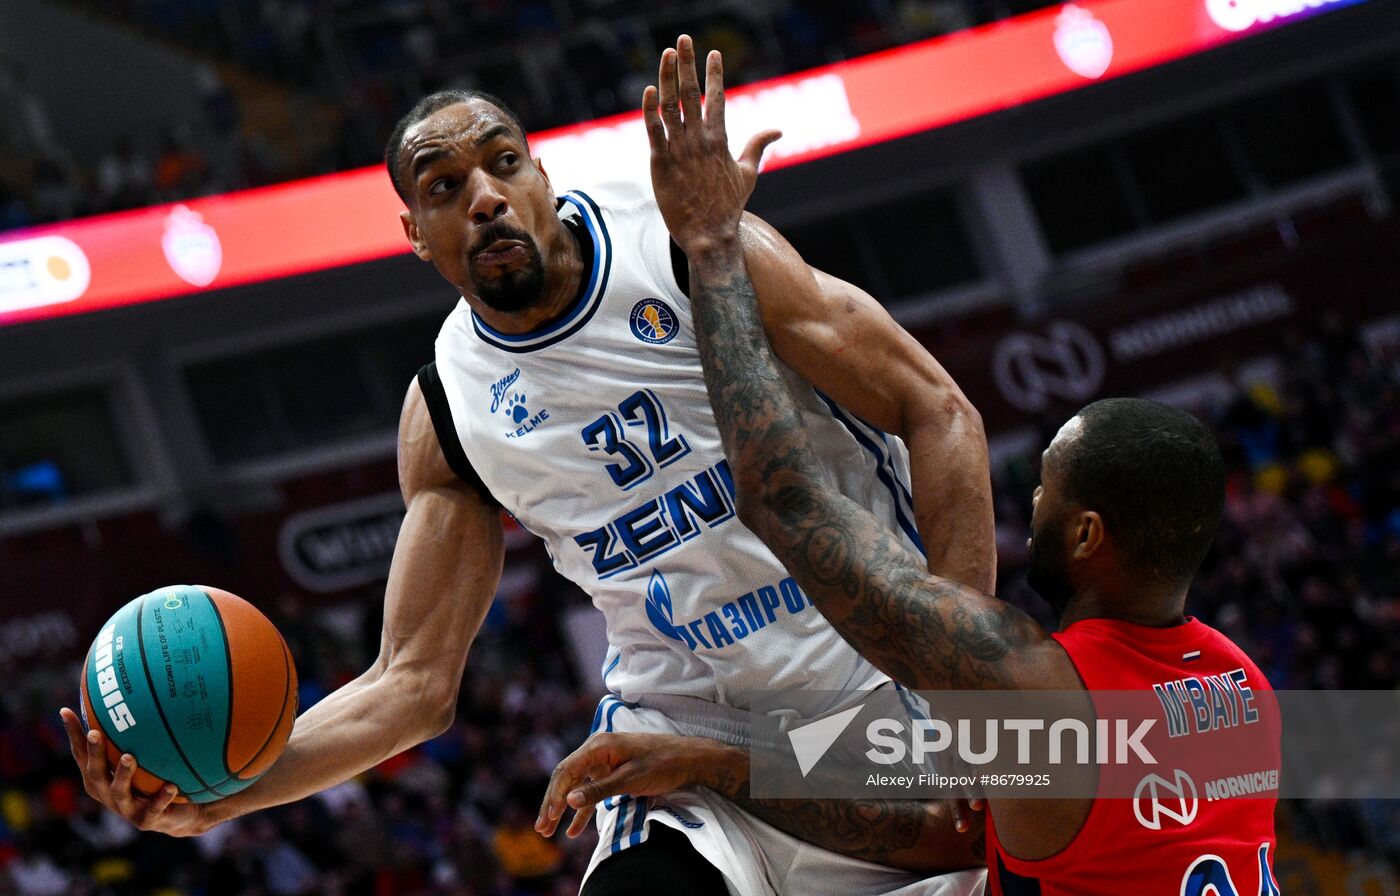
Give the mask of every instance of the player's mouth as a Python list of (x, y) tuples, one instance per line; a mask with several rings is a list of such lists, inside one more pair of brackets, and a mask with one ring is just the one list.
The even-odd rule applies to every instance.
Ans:
[(476, 264), (495, 267), (508, 265), (525, 261), (528, 257), (528, 247), (522, 241), (506, 239), (494, 241), (476, 252), (473, 256), (473, 260)]

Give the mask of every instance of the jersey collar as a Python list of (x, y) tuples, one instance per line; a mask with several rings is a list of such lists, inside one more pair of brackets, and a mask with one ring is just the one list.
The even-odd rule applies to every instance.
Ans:
[(471, 317), (474, 332), (486, 343), (504, 351), (515, 353), (531, 352), (556, 344), (584, 327), (597, 311), (606, 289), (611, 265), (611, 241), (599, 207), (593, 199), (581, 191), (572, 191), (559, 198), (558, 207), (559, 216), (578, 238), (585, 267), (580, 279), (580, 292), (558, 317), (527, 333), (506, 334), (492, 328), (472, 310)]

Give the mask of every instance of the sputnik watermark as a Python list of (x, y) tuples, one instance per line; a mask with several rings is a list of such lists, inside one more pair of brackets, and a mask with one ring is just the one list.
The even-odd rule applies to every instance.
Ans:
[[(1157, 760), (1142, 742), (1158, 721), (1154, 719), (1138, 720), (1130, 733), (1127, 719), (1095, 719), (1091, 726), (1081, 719), (1065, 718), (1049, 721), (1038, 718), (1020, 719), (958, 719), (951, 723), (942, 719), (918, 719), (907, 723), (896, 719), (872, 720), (865, 733), (873, 746), (864, 753), (874, 764), (893, 765), (909, 761), (920, 765), (953, 748), (961, 762), (979, 766), (995, 762), (1000, 755), (1002, 729), (1015, 735), (1015, 762), (1024, 765), (1032, 762), (1032, 732), (1048, 731), (1048, 748), (1044, 758), (1050, 765), (1061, 765), (1068, 761), (1080, 764), (1128, 764), (1131, 755), (1144, 764), (1155, 765)], [(974, 730), (982, 728), (981, 750), (975, 746)]]
[[(924, 764), (950, 753), (967, 765), (980, 766), (996, 762), (1001, 755), (1004, 731), (1014, 743), (1014, 762), (1025, 766), (1033, 761), (1032, 734), (1046, 732), (1046, 749), (1037, 755), (1049, 764), (1126, 764), (1133, 760), (1150, 766), (1159, 762), (1143, 742), (1159, 720), (1058, 718), (947, 719), (905, 718), (882, 717), (868, 721), (863, 732), (870, 746), (863, 754), (876, 765)], [(803, 777), (807, 776), (866, 706), (861, 704), (789, 730), (787, 734)], [(961, 783), (966, 776), (919, 775), (915, 776), (877, 776), (877, 783), (946, 785)]]
[(759, 798), (861, 798), (891, 796), (922, 798), (977, 795), (1011, 797), (1097, 797), (1135, 799), (1191, 786), (1206, 800), (1272, 798), (1400, 798), (1400, 692), (1276, 692), (1238, 672), (1179, 676), (1153, 689), (1085, 692), (912, 692), (891, 686), (864, 692), (769, 692), (755, 696), (749, 715), (752, 794)]

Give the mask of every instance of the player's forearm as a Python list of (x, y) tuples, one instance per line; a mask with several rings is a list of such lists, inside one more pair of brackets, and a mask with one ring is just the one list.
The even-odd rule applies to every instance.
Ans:
[(762, 328), (753, 287), (746, 272), (744, 257), (737, 239), (690, 255), (697, 343), (710, 400), (725, 450), (735, 475), (741, 517), (758, 533), (777, 513), (773, 497), (785, 486), (820, 490), (826, 483), (798, 410)]
[(750, 796), (750, 759), (745, 749), (716, 744), (714, 759), (706, 763), (706, 785), (775, 827), (814, 845), (856, 858), (919, 873), (944, 872), (981, 865), (984, 846), (980, 833), (958, 834), (944, 803), (886, 799), (757, 799)]
[(299, 716), (284, 753), (267, 773), (246, 791), (209, 805), (210, 822), (215, 824), (258, 810), (299, 800), (342, 782), (439, 733), (444, 716), (439, 708), (426, 705), (417, 695), (422, 692), (398, 676), (373, 669), (333, 693)]
[(1009, 605), (924, 570), (924, 564), (868, 512), (834, 489), (817, 463), (808, 434), (762, 329), (753, 291), (740, 256), (723, 249), (690, 256), (697, 340), (713, 410), (736, 481), (741, 518), (779, 558), (831, 625), (875, 666), (910, 688), (952, 689), (1012, 686), (1014, 676), (1002, 664), (1010, 651), (1045, 635)]
[(995, 594), (996, 578), (995, 530), (987, 443), (979, 413), (959, 395), (949, 395), (931, 387), (929, 395), (914, 394), (903, 437), (909, 450), (917, 528), (927, 551), (928, 570), (987, 594)]

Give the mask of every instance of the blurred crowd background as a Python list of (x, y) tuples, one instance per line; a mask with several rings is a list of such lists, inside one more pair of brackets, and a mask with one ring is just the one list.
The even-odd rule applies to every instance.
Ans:
[[(595, 840), (592, 829), (577, 841), (539, 838), (532, 826), (551, 768), (587, 736), (597, 688), (573, 675), (560, 625), (566, 609), (586, 600), (574, 587), (550, 575), (538, 555), (539, 584), (495, 606), (469, 660), (455, 723), (447, 733), (315, 798), (230, 823), (195, 841), (141, 835), (83, 794), (54, 708), (73, 698), (77, 665), (24, 676), (0, 701), (0, 866), (17, 896), (294, 896), (504, 896), (576, 893)], [(1194, 409), (1213, 426), (1230, 464), (1227, 509), (1219, 536), (1191, 592), (1188, 609), (1241, 644), (1278, 688), (1394, 689), (1397, 685), (1396, 644), (1400, 643), (1400, 341), (1367, 348), (1346, 328), (1292, 337), (1293, 360), (1281, 387), (1242, 380), (1228, 400)], [(1359, 851), (1378, 863), (1400, 864), (1400, 805), (1380, 801), (1281, 804), (1278, 874), (1285, 893), (1317, 893), (1317, 873), (1353, 874), (1342, 858)], [(362, 599), (311, 613), (290, 593), (270, 610), (298, 658), (303, 708), (355, 676), (372, 661), (380, 637), (374, 589)], [(1003, 595), (1053, 626), (1053, 615), (1025, 584), (1024, 547), (1039, 452), (1008, 458), (995, 473)], [(1045, 443), (1059, 424), (1046, 419)]]
[(488, 89), (510, 103), (534, 131), (635, 109), (644, 86), (654, 80), (658, 53), (684, 27), (703, 45), (721, 50), (740, 84), (837, 61), (1054, 5), (1046, 0), (723, 0), (697, 5), (679, 0), (597, 0), (324, 2), (319, 0), (83, 0), (79, 5), (93, 16), (196, 54), (207, 62), (200, 99), (203, 115), (158, 133), (138, 127), (100, 147), (68, 145), (51, 124), (54, 114), (27, 84), (24, 68), (0, 59), (0, 112), (8, 123), (0, 142), (0, 230), (196, 197), (378, 163), (391, 124), (420, 97), (434, 90), (457, 87)]
[[(377, 163), (391, 122), (425, 92), (454, 85), (502, 94), (536, 130), (633, 109), (663, 47), (682, 29), (723, 53), (737, 81), (752, 81), (968, 28), (1053, 5), (1035, 0), (476, 0), (68, 0), (62, 8), (200, 59), (204, 72), (198, 117), (88, 145), (63, 136), (24, 66), (0, 57), (0, 230), (255, 186)], [(498, 896), (575, 893), (596, 837), (540, 839), (531, 828), (550, 768), (587, 736), (601, 686), (574, 661), (570, 631), (587, 597), (555, 574), (539, 546), (514, 529), (505, 581), (468, 662), (456, 722), (447, 733), (317, 797), (228, 824), (195, 841), (139, 834), (84, 796), (56, 711), (76, 699), (78, 663), (46, 660), (27, 629), (0, 632), (0, 895), (31, 896)], [(187, 493), (113, 511), (0, 531), (0, 586), (32, 603), (54, 581), (109, 613), (144, 588), (179, 579), (216, 583), (256, 600), (285, 633), (299, 665), (303, 709), (361, 672), (378, 650), (382, 581), (327, 596), (291, 588), (270, 546), (285, 515), (394, 488), (392, 449), (301, 457), (296, 450), (378, 438), (391, 429), (403, 383), (424, 359), (440, 309), (418, 320), (371, 321), (381, 344), (339, 322), (311, 342), (248, 347), (180, 369), (163, 354), (140, 372), (160, 388), (184, 375), (209, 478), (176, 481)], [(1224, 387), (1195, 392), (1186, 403), (1215, 429), (1230, 467), (1226, 520), (1190, 595), (1189, 610), (1242, 644), (1278, 688), (1396, 689), (1400, 663), (1400, 327), (1363, 328), (1346, 312), (1269, 331), (1265, 366), (1202, 350), (1191, 373), (1212, 371)], [(1254, 116), (1210, 109), (1155, 133), (1142, 123), (1018, 167), (1045, 232), (1046, 293), (1111, 318), (1114, 297), (1182, 293), (1184, 302), (1239, 286), (1210, 279), (1217, 267), (1248, 283), (1305, 258), (1296, 291), (1310, 308), (1373, 294), (1400, 310), (1400, 276), (1383, 277), (1381, 292), (1354, 287), (1342, 244), (1392, 246), (1400, 137), (1400, 93), (1393, 61), (1358, 80), (1317, 82), (1304, 94), (1277, 94)], [(829, 220), (786, 230), (806, 253), (885, 299), (935, 295), (949, 306), (987, 314), (993, 333), (1023, 326), (1041, 295), (1017, 294), (1020, 317), (973, 304), (988, 273), (988, 230), (941, 228), (969, 206), (942, 185), (937, 193), (906, 190), (905, 206), (837, 210)], [(0, 514), (40, 513), (86, 494), (132, 488), (137, 473), (92, 471), (120, 447), (93, 408), (57, 392), (0, 406)], [(1283, 802), (1279, 812), (1278, 882), (1289, 893), (1400, 893), (1400, 811), (1394, 801)], [(1025, 585), (1025, 543), (1040, 451), (1073, 406), (1059, 404), (1023, 416), (1031, 435), (995, 452), (1000, 594), (1052, 626), (1050, 611)], [(905, 307), (904, 321), (941, 356), (983, 324)], [(81, 651), (92, 633), (35, 612), (37, 630)], [(1365, 114), (1341, 125), (1345, 141), (1320, 125), (1336, 107)], [(933, 283), (929, 255), (958, 259), (959, 273)], [(1088, 212), (1079, 185), (1091, 179), (1113, 195)], [(915, 221), (937, 230), (938, 254), (913, 237)], [(1374, 166), (1384, 177), (1346, 180), (1343, 165)], [(1210, 219), (1209, 238), (1182, 238), (1195, 216)], [(1338, 288), (1316, 289), (1314, 268), (1336, 274)], [(1317, 116), (1289, 131), (1290, 109)], [(1094, 256), (1109, 241), (1130, 260)], [(979, 180), (978, 195), (1003, 195)]]

